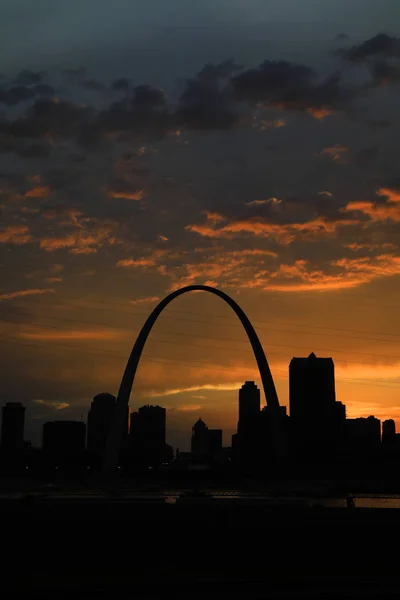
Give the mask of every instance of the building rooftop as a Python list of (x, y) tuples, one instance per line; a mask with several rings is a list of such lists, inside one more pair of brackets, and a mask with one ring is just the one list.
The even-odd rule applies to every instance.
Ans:
[(301, 361), (309, 363), (310, 362), (318, 361), (319, 363), (322, 361), (328, 361), (333, 362), (333, 361), (332, 357), (317, 357), (314, 352), (311, 352), (308, 357), (293, 357), (290, 364), (294, 361), (298, 362)]

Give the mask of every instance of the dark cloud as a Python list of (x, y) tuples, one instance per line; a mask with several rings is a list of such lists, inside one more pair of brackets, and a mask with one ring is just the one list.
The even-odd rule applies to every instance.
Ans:
[(30, 100), (35, 97), (35, 91), (31, 88), (24, 86), (16, 86), (10, 88), (7, 90), (0, 90), (0, 102), (9, 106), (13, 106), (21, 102), (24, 102)]
[(236, 96), (240, 99), (255, 105), (261, 102), (272, 103), (277, 98), (290, 96), (294, 93), (299, 94), (301, 90), (309, 88), (313, 79), (315, 78), (315, 72), (308, 67), (291, 63), (286, 61), (275, 61), (265, 60), (258, 68), (249, 70), (239, 74), (232, 79), (232, 83)]
[(340, 49), (338, 52), (343, 59), (354, 62), (360, 62), (365, 61), (371, 58), (382, 57), (400, 57), (400, 39), (383, 33), (379, 33), (373, 37), (359, 44), (354, 45), (346, 49)]
[(281, 109), (307, 111), (317, 117), (324, 117), (336, 108), (343, 108), (344, 102), (352, 98), (352, 92), (344, 86), (339, 73), (334, 73), (320, 82), (317, 79), (317, 74), (309, 67), (285, 61), (272, 61), (266, 60), (256, 69), (251, 69), (240, 74), (232, 79), (232, 84), (236, 95), (239, 100), (247, 102), (254, 106), (273, 107)]
[(84, 79), (79, 82), (79, 83), (83, 88), (94, 91), (102, 91), (106, 89), (106, 85), (100, 82), (93, 78), (87, 78), (89, 79)]
[(21, 156), (25, 158), (45, 158), (50, 155), (50, 151), (48, 146), (44, 144), (33, 144), (20, 148), (18, 148), (17, 153)]
[(43, 99), (36, 100), (32, 106), (27, 110), (26, 115), (11, 122), (9, 126), (9, 133), (15, 137), (40, 138), (47, 136), (66, 138), (70, 138), (77, 134), (80, 126), (87, 122), (93, 112), (89, 109), (66, 101)]
[(185, 89), (180, 97), (177, 113), (177, 121), (184, 127), (192, 129), (222, 129), (231, 127), (239, 120), (239, 111), (229, 81), (233, 74), (241, 68), (230, 59), (217, 65), (208, 64), (197, 74), (196, 78), (187, 80)]
[(269, 104), (275, 102), (280, 98), (285, 98), (296, 95), (301, 95), (303, 90), (308, 90), (312, 84), (312, 81), (316, 76), (314, 71), (306, 66), (290, 63), (286, 61), (274, 61), (266, 60), (257, 68), (248, 70), (232, 78), (232, 84), (236, 95), (239, 99), (255, 105), (264, 102)]
[(23, 86), (21, 85), (12, 87), (8, 89), (0, 90), (0, 102), (8, 106), (14, 106), (22, 102), (26, 102), (38, 96), (51, 96), (55, 94), (55, 90), (51, 85), (41, 83), (31, 87)]
[(371, 73), (373, 78), (377, 85), (386, 85), (395, 83), (400, 81), (400, 63), (391, 63), (384, 61), (376, 61), (371, 67)]
[[(345, 83), (339, 71), (321, 78), (314, 70), (306, 65), (283, 61), (264, 60), (258, 67), (245, 70), (230, 59), (217, 64), (207, 63), (195, 77), (188, 79), (176, 104), (169, 101), (162, 89), (149, 85), (133, 86), (129, 78), (116, 79), (109, 87), (90, 77), (84, 67), (62, 71), (70, 79), (73, 95), (77, 98), (77, 87), (100, 91), (110, 88), (121, 95), (118, 100), (100, 110), (67, 100), (57, 99), (55, 87), (37, 80), (39, 75), (26, 70), (18, 79), (28, 81), (29, 85), (22, 85), (0, 90), (0, 101), (8, 107), (24, 101), (30, 104), (23, 115), (9, 122), (4, 119), (0, 125), (3, 149), (12, 149), (11, 138), (36, 140), (46, 138), (70, 140), (78, 144), (85, 151), (99, 151), (117, 142), (126, 143), (161, 140), (169, 133), (184, 130), (225, 130), (249, 121), (252, 116), (249, 111), (270, 108), (308, 113), (320, 120), (336, 111), (350, 112), (360, 94), (367, 94), (371, 86), (352, 87)], [(347, 50), (346, 58), (360, 61), (362, 56), (394, 56), (397, 39), (381, 34), (368, 41)], [(373, 63), (372, 76), (377, 85), (399, 79), (399, 69), (386, 58), (384, 62)]]
[[(10, 106), (14, 106), (17, 104), (31, 100), (37, 96), (53, 96), (55, 93), (55, 89), (50, 85), (46, 83), (40, 83), (41, 75), (39, 79), (35, 77), (36, 73), (32, 73), (32, 76), (29, 80), (29, 77), (21, 78), (23, 77), (17, 77), (15, 81), (28, 79), (28, 83), (23, 85), (21, 84), (6, 88), (0, 89), (0, 103)], [(27, 73), (31, 73), (29, 70)], [(34, 84), (36, 85), (29, 85)]]
[(116, 80), (111, 84), (111, 89), (118, 91), (127, 91), (131, 89), (132, 85), (130, 80), (126, 78), (120, 78)]
[(87, 76), (87, 72), (86, 68), (82, 67), (78, 68), (71, 68), (63, 70), (63, 74), (67, 75), (68, 77), (77, 78), (79, 79), (84, 78)]
[(131, 96), (114, 103), (107, 109), (100, 112), (96, 118), (86, 127), (85, 134), (87, 140), (94, 142), (102, 136), (113, 135), (118, 139), (129, 141), (132, 135), (144, 135), (158, 139), (163, 137), (168, 130), (170, 119), (166, 97), (163, 90), (147, 85), (133, 87)]
[(14, 82), (15, 85), (30, 85), (39, 84), (42, 80), (42, 73), (38, 72), (34, 72), (28, 69), (23, 69), (18, 75), (15, 79)]
[(55, 88), (48, 84), (42, 83), (35, 86), (34, 86), (33, 90), (36, 95), (47, 96), (52, 96), (56, 94), (56, 92)]

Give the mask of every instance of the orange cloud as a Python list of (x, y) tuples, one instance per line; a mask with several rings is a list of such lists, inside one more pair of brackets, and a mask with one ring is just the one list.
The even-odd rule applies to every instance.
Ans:
[(13, 225), (15, 226), (10, 226), (0, 231), (0, 243), (19, 245), (23, 245), (28, 243), (32, 241), (32, 237), (27, 226), (19, 225)]
[(246, 203), (250, 206), (252, 205), (256, 205), (275, 204), (280, 204), (282, 201), (274, 197), (272, 197), (267, 199), (261, 200), (254, 200)]
[[(286, 126), (286, 121), (283, 119), (274, 119), (272, 120), (261, 120), (260, 132), (261, 131), (265, 131), (272, 128), (273, 129), (277, 129)], [(254, 127), (258, 126), (255, 123)]]
[(216, 212), (205, 211), (204, 213), (206, 216), (207, 221), (211, 223), (217, 223), (225, 219), (224, 218), (224, 217), (218, 213)]
[(400, 366), (400, 362), (396, 361), (391, 362), (391, 364), (386, 363), (378, 364), (374, 360), (374, 367), (372, 370), (370, 365), (365, 364), (349, 363), (346, 364), (345, 358), (338, 360), (336, 357), (335, 362), (335, 370), (338, 377), (371, 380), (378, 380), (380, 379), (386, 381), (391, 379), (395, 381), (399, 380)]
[(50, 188), (47, 186), (37, 186), (25, 192), (24, 197), (31, 198), (42, 198), (47, 197), (50, 193)]
[(239, 250), (220, 252), (214, 248), (210, 249), (215, 253), (203, 258), (201, 262), (188, 263), (183, 264), (179, 267), (173, 267), (169, 269), (164, 265), (159, 270), (160, 274), (173, 277), (173, 282), (169, 288), (171, 291), (183, 286), (198, 283), (215, 287), (219, 285), (229, 286), (236, 282), (247, 281), (254, 278), (254, 272), (262, 273), (267, 259), (271, 258), (276, 259), (278, 254), (267, 249), (260, 249), (254, 248)]
[(217, 229), (209, 224), (200, 225), (196, 224), (192, 225), (187, 225), (185, 229), (192, 232), (197, 233), (204, 237), (217, 238), (233, 238), (235, 234), (246, 233), (260, 237), (272, 238), (283, 244), (289, 244), (301, 235), (303, 240), (306, 236), (310, 239), (331, 234), (335, 234), (338, 228), (357, 224), (355, 220), (344, 220), (330, 221), (322, 217), (317, 217), (316, 219), (302, 223), (279, 224), (268, 222), (259, 218), (250, 218), (232, 222)]
[[(151, 392), (148, 396), (154, 398), (158, 397), (176, 395), (183, 393), (190, 393), (204, 390), (217, 391), (236, 391), (240, 389), (243, 384), (243, 381), (249, 376), (253, 378), (257, 373), (257, 369), (243, 369), (247, 374), (243, 377), (238, 376), (238, 372), (232, 373), (235, 377), (239, 377), (237, 381), (215, 384), (212, 383), (208, 384), (191, 386), (187, 387), (166, 389), (161, 392)], [(196, 408), (188, 410), (195, 410), (198, 408), (195, 404)]]
[(111, 191), (108, 192), (110, 197), (115, 198), (120, 198), (124, 199), (140, 201), (141, 200), (147, 195), (146, 191), (145, 191), (141, 189), (134, 192), (130, 191), (122, 192), (109, 190)]
[(392, 188), (382, 187), (384, 188), (380, 188), (376, 191), (377, 195), (387, 197), (390, 202), (395, 203), (400, 203), (400, 190)]
[(291, 264), (281, 264), (276, 271), (264, 270), (253, 276), (248, 272), (248, 277), (237, 278), (226, 284), (241, 288), (268, 290), (287, 292), (322, 291), (327, 291), (354, 288), (380, 277), (386, 277), (400, 274), (400, 256), (392, 255), (383, 255), (375, 257), (366, 257), (354, 259), (344, 258), (331, 262), (332, 272), (328, 272), (314, 267), (306, 260), (298, 260)]
[(63, 207), (61, 208), (48, 208), (43, 211), (43, 217), (48, 220), (51, 220), (60, 217), (67, 219), (66, 221), (61, 222), (61, 225), (72, 224), (78, 228), (84, 228), (84, 222), (89, 219), (82, 218), (82, 223), (79, 218), (83, 216), (83, 214), (81, 211), (75, 208)]
[(46, 289), (34, 289), (20, 290), (12, 292), (0, 294), (0, 300), (5, 300), (34, 295), (42, 295), (51, 293), (55, 293), (55, 290), (50, 288)]
[(132, 300), (131, 299), (130, 304), (134, 306), (139, 305), (153, 303), (158, 302), (161, 300), (160, 297), (156, 296), (150, 296), (152, 297), (147, 297), (134, 300)]
[(92, 232), (80, 227), (73, 233), (58, 237), (44, 238), (40, 240), (40, 247), (46, 251), (51, 252), (56, 250), (70, 248), (69, 252), (73, 254), (89, 254), (97, 252), (97, 248), (106, 245), (112, 245), (116, 242), (116, 238), (112, 234), (112, 226), (106, 224), (95, 227)]
[(334, 145), (334, 146), (324, 148), (320, 153), (321, 155), (325, 155), (329, 156), (332, 160), (337, 161), (339, 161), (343, 159), (343, 155), (349, 152), (349, 148), (345, 146), (338, 145)]
[(130, 259), (124, 259), (117, 261), (116, 266), (119, 267), (150, 267), (155, 266), (160, 258), (165, 256), (169, 252), (166, 250), (157, 250), (151, 255), (146, 257), (142, 257), (138, 259), (128, 258)]
[(53, 408), (56, 410), (62, 410), (69, 407), (70, 405), (69, 403), (65, 402), (55, 401), (51, 401), (40, 399), (35, 399), (34, 398), (33, 403)]
[(142, 267), (155, 266), (156, 262), (154, 258), (142, 258), (138, 259), (125, 259), (121, 260), (116, 263), (116, 266), (121, 267)]
[(376, 244), (362, 243), (353, 243), (349, 244), (344, 244), (344, 246), (342, 247), (348, 248), (354, 251), (354, 252), (362, 250), (366, 250), (371, 251), (377, 249), (393, 249), (391, 250), (397, 249), (395, 245), (391, 243)]
[(330, 109), (326, 107), (311, 107), (307, 109), (307, 112), (315, 118), (319, 120), (322, 120), (327, 117), (332, 115), (333, 113), (332, 109)]
[(177, 411), (182, 412), (195, 412), (202, 409), (202, 405), (196, 404), (182, 404), (184, 405), (179, 405), (176, 409)]
[(97, 249), (93, 247), (85, 246), (81, 247), (77, 247), (70, 250), (71, 253), (74, 254), (82, 254), (86, 255), (96, 253), (97, 251)]
[(343, 258), (332, 263), (333, 265), (338, 266), (349, 272), (358, 273), (362, 273), (366, 280), (367, 281), (380, 276), (396, 275), (400, 273), (400, 256), (387, 254), (374, 257), (350, 258)]
[(49, 331), (39, 326), (33, 326), (24, 331), (18, 333), (19, 337), (23, 339), (30, 339), (44, 341), (67, 340), (79, 340), (83, 341), (90, 340), (113, 340), (120, 339), (125, 336), (125, 333), (117, 330), (106, 329), (90, 330), (59, 330)]
[(371, 221), (378, 222), (389, 220), (396, 222), (400, 222), (400, 193), (396, 190), (388, 188), (381, 188), (377, 190), (377, 194), (388, 198), (388, 200), (385, 204), (366, 201), (351, 201), (341, 210), (344, 212), (360, 212), (369, 217)]

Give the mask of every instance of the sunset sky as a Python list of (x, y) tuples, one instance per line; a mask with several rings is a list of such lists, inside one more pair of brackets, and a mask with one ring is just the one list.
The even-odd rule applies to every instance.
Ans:
[[(93, 395), (105, 391), (116, 394), (131, 347), (147, 315), (166, 294), (188, 284), (209, 284), (229, 293), (247, 313), (263, 343), (282, 405), (288, 405), (288, 364), (293, 356), (332, 356), (336, 366), (337, 399), (346, 404), (348, 417), (371, 415), (400, 420), (400, 118), (399, 111), (400, 73), (400, 0), (205, 0), (195, 5), (187, 0), (73, 0), (69, 2), (4, 0), (0, 9), (0, 35), (4, 50), (0, 56), (0, 329), (1, 375), (0, 402), (21, 401), (27, 406), (26, 437), (39, 445), (45, 420), (85, 418)], [(227, 446), (237, 421), (237, 391), (246, 379), (260, 382), (251, 348), (234, 313), (220, 299), (200, 292), (181, 296), (164, 311), (149, 338), (131, 396), (131, 410), (147, 402), (167, 407), (168, 442), (188, 450), (191, 425), (201, 416), (211, 428), (223, 427)]]

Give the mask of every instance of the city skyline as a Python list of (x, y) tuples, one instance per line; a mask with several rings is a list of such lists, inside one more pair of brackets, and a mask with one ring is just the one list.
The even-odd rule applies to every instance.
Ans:
[[(313, 448), (325, 443), (332, 444), (334, 438), (343, 436), (345, 421), (353, 435), (356, 435), (361, 422), (373, 420), (379, 427), (381, 439), (394, 440), (396, 436), (396, 421), (391, 418), (381, 419), (372, 414), (364, 415), (348, 415), (346, 405), (335, 399), (335, 366), (331, 357), (318, 357), (312, 352), (308, 357), (293, 357), (288, 366), (290, 393), (290, 401), (288, 406), (280, 404), (281, 432), (284, 436), (286, 453), (293, 457), (298, 453), (299, 433), (302, 439), (300, 446), (304, 447), (304, 440), (308, 438), (308, 446), (314, 454)], [(17, 445), (11, 440), (11, 448), (21, 449), (23, 444), (45, 449), (45, 429), (60, 427), (65, 441), (68, 427), (84, 426), (84, 445), (88, 453), (104, 458), (113, 421), (117, 398), (108, 392), (97, 393), (83, 415), (79, 419), (58, 418), (41, 423), (40, 441), (30, 439), (23, 433), (30, 418), (25, 419), (25, 406), (19, 402), (6, 402), (2, 408), (2, 432), (3, 448), (7, 449), (8, 440), (20, 439)], [(147, 403), (140, 407), (132, 407), (130, 403), (126, 408), (120, 450), (130, 446), (135, 436), (134, 432), (140, 430), (138, 419), (143, 415), (153, 416), (139, 438), (141, 444), (152, 443), (154, 432), (157, 440), (162, 434), (161, 448), (168, 447), (173, 451), (179, 450), (185, 453), (193, 446), (193, 432), (199, 423), (208, 431), (208, 427), (202, 417), (201, 407), (197, 405), (198, 413), (197, 421), (193, 424), (194, 411), (188, 411), (188, 423), (193, 419), (189, 429), (180, 431), (178, 438), (167, 424), (166, 413), (173, 414), (174, 410)], [(249, 418), (249, 441), (255, 437), (254, 426), (262, 428), (257, 435), (269, 447), (268, 452), (274, 454), (273, 446), (269, 446), (274, 435), (268, 423), (268, 405), (261, 400), (261, 390), (254, 381), (247, 380), (235, 390), (236, 424), (232, 430), (219, 421), (217, 430), (213, 422), (209, 433), (221, 433), (221, 447), (234, 449), (234, 438), (245, 435), (245, 429), (241, 430), (240, 422), (245, 426)], [(255, 415), (265, 413), (265, 425), (254, 423)], [(287, 418), (291, 422), (289, 435), (288, 425), (283, 424)], [(54, 429), (56, 445), (58, 435)], [(6, 426), (11, 416), (10, 427)], [(286, 445), (291, 437), (291, 446)], [(365, 429), (361, 423), (361, 433)], [(162, 416), (159, 422), (159, 410)]]
[[(282, 405), (289, 406), (288, 363), (293, 356), (334, 356), (337, 400), (346, 405), (349, 417), (376, 415), (382, 421), (393, 418), (400, 427), (400, 367), (398, 301), (400, 287), (398, 143), (399, 33), (400, 8), (397, 1), (330, 0), (320, 3), (292, 0), (246, 1), (206, 0), (199, 6), (178, 0), (133, 10), (122, 0), (113, 5), (89, 0), (80, 12), (78, 28), (73, 11), (63, 7), (37, 19), (7, 0), (0, 10), (0, 34), (9, 47), (0, 60), (0, 275), (0, 358), (3, 369), (0, 404), (22, 401), (29, 413), (27, 436), (38, 442), (43, 421), (80, 419), (89, 399), (103, 390), (116, 395), (128, 355), (144, 321), (162, 298), (182, 286), (208, 284), (229, 294), (248, 315), (264, 347)], [(164, 311), (146, 344), (132, 394), (131, 408), (158, 402), (170, 412), (170, 429), (178, 447), (198, 414), (214, 427), (233, 434), (236, 427), (234, 392), (246, 379), (260, 383), (250, 347), (239, 323), (219, 299), (198, 293), (178, 299)], [(10, 37), (10, 31), (22, 31), (18, 45)], [(70, 22), (74, 40), (64, 33)]]

